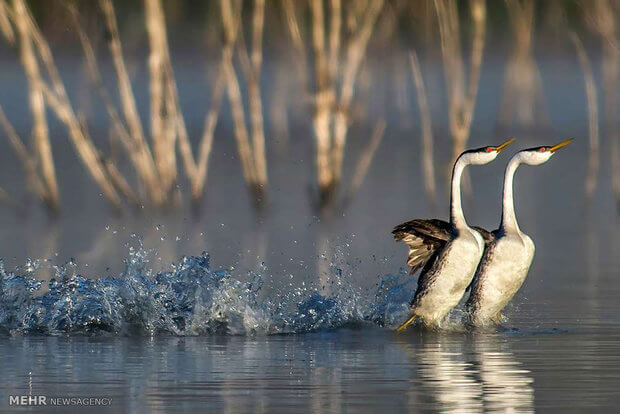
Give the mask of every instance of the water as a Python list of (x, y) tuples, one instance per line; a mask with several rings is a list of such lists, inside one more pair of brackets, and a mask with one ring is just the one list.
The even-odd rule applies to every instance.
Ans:
[(303, 281), (299, 287), (281, 288), (272, 283), (263, 294), (264, 281), (261, 275), (255, 274), (251, 280), (244, 282), (235, 279), (225, 270), (213, 271), (210, 267), (210, 257), (205, 253), (198, 257), (185, 257), (170, 270), (156, 273), (149, 268), (148, 250), (131, 248), (124, 272), (120, 276), (88, 279), (74, 272), (75, 265), (71, 263), (56, 268), (56, 274), (45, 284), (33, 275), (39, 264), (29, 262), (20, 270), (24, 275), (6, 271), (0, 261), (0, 325), (5, 333), (12, 335), (40, 334), (45, 335), (73, 334), (82, 335), (143, 335), (151, 336), (163, 334), (186, 335), (224, 334), (239, 335), (301, 333), (361, 324), (369, 320), (381, 326), (393, 324), (394, 319), (406, 315), (411, 298), (412, 279), (404, 273), (397, 276), (388, 276), (379, 285), (374, 297), (355, 287), (343, 278), (341, 269), (335, 268), (330, 281), (330, 288), (307, 286)]
[[(383, 276), (365, 288), (362, 274), (345, 272), (333, 263), (329, 270), (330, 288), (274, 275), (264, 266), (243, 278), (234, 276), (229, 270), (212, 270), (208, 255), (182, 258), (166, 271), (154, 270), (156, 252), (147, 250), (135, 239), (119, 275), (96, 279), (82, 278), (75, 263), (56, 266), (54, 277), (45, 284), (33, 277), (44, 264), (31, 262), (11, 271), (3, 267), (0, 273), (0, 325), (12, 331), (0, 333), (0, 400), (6, 410), (9, 395), (33, 395), (112, 398), (114, 409), (139, 412), (196, 411), (207, 408), (220, 412), (324, 412), (396, 410), (465, 412), (514, 410), (518, 412), (547, 411), (611, 410), (620, 402), (620, 317), (616, 309), (620, 286), (617, 278), (618, 260), (606, 254), (610, 245), (601, 232), (591, 236), (588, 256), (568, 254), (571, 244), (582, 246), (582, 242), (548, 235), (542, 239), (555, 239), (544, 251), (539, 241), (539, 252), (528, 281), (507, 312), (507, 325), (482, 331), (466, 329), (457, 310), (438, 332), (415, 328), (397, 335), (391, 329), (406, 316), (406, 306), (416, 284), (404, 273)], [(565, 233), (578, 238), (579, 228), (564, 229)], [(109, 412), (111, 408), (97, 407), (93, 412)], [(591, 251), (603, 241), (607, 248)], [(612, 245), (618, 237), (610, 234)]]
[[(206, 408), (219, 412), (308, 412), (377, 411), (387, 409), (397, 411), (428, 411), (442, 409), (450, 412), (499, 411), (514, 409), (519, 412), (546, 411), (610, 410), (618, 404), (618, 335), (547, 331), (491, 334), (412, 332), (402, 335), (374, 328), (287, 335), (246, 337), (228, 336), (130, 338), (106, 337), (38, 337), (8, 338), (0, 341), (3, 394), (44, 394), (50, 396), (104, 396), (112, 398), (116, 410), (141, 412), (196, 411)], [(579, 349), (579, 358), (575, 358), (575, 349)]]
[[(591, 201), (583, 197), (588, 162), (588, 132), (582, 72), (571, 48), (550, 34), (537, 38), (537, 63), (543, 80), (546, 123), (530, 128), (497, 124), (509, 40), (491, 25), (470, 141), (472, 147), (501, 143), (510, 135), (519, 139), (491, 165), (470, 168), (473, 195), (464, 197), (467, 221), (493, 230), (499, 221), (502, 172), (508, 158), (515, 149), (554, 143), (572, 136), (576, 140), (542, 167), (522, 166), (514, 180), (518, 223), (536, 244), (536, 255), (526, 283), (507, 309), (505, 326), (484, 330), (471, 330), (462, 323), (463, 310), (459, 306), (440, 330), (430, 331), (415, 327), (398, 336), (392, 329), (405, 319), (416, 281), (403, 270), (407, 248), (393, 242), (389, 231), (396, 224), (414, 217), (446, 217), (447, 192), (444, 174), (451, 150), (439, 48), (424, 51), (409, 35), (391, 48), (370, 44), (368, 63), (367, 114), (352, 124), (345, 156), (345, 176), (349, 176), (379, 116), (387, 119), (386, 133), (363, 185), (347, 207), (319, 217), (312, 206), (309, 188), (314, 180), (312, 130), (307, 107), (290, 104), (288, 137), (279, 136), (270, 118), (265, 120), (270, 181), (269, 200), (263, 213), (254, 211), (244, 189), (227, 103), (217, 128), (204, 202), (197, 215), (185, 202), (166, 212), (128, 210), (121, 216), (113, 215), (74, 154), (63, 127), (50, 116), (50, 128), (63, 203), (61, 216), (51, 220), (24, 191), (21, 167), (5, 140), (0, 138), (0, 185), (21, 203), (18, 209), (0, 204), (0, 412), (11, 411), (9, 395), (111, 398), (112, 407), (89, 407), (89, 412), (357, 412), (598, 411), (611, 410), (620, 405), (620, 219), (612, 192), (610, 150), (614, 131), (602, 127), (599, 182)], [(205, 44), (188, 42), (205, 22), (184, 23), (182, 16), (171, 29), (171, 46), (181, 101), (192, 142), (200, 136), (209, 86), (202, 80), (213, 75), (216, 59), (204, 53)], [(413, 46), (419, 50), (431, 107), (439, 189), (436, 205), (424, 198), (415, 92), (405, 70), (408, 52)], [(106, 119), (63, 26), (52, 40), (52, 49), (67, 51), (57, 59), (70, 96), (85, 115), (98, 147), (108, 149)], [(24, 141), (31, 134), (23, 73), (11, 49), (2, 49), (0, 101)], [(300, 94), (293, 66), (276, 44), (266, 48), (264, 82), (265, 109), (275, 100), (271, 87), (283, 73), (289, 74), (287, 102), (295, 102)], [(147, 126), (148, 98), (143, 39), (138, 37), (125, 48), (134, 64), (132, 76), (141, 114)], [(600, 55), (583, 33), (600, 89)], [(112, 87), (110, 59), (102, 58), (104, 81)], [(44, 412), (69, 412), (67, 407), (47, 407)], [(409, 105), (398, 106), (397, 92), (404, 94)], [(120, 27), (135, 27), (128, 16)], [(120, 170), (131, 171), (121, 157)]]

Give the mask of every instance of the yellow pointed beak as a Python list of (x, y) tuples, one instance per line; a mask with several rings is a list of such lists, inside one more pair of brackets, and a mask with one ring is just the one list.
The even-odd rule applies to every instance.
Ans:
[(559, 149), (569, 144), (573, 139), (572, 138), (561, 142), (550, 148), (549, 147), (549, 151), (553, 153)]
[(513, 137), (496, 147), (495, 146), (495, 150), (499, 153), (500, 152), (506, 147), (512, 143), (517, 139)]

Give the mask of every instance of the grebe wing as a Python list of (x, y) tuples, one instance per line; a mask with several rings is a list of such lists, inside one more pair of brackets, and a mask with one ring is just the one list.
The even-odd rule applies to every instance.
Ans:
[(452, 225), (445, 221), (437, 219), (415, 219), (396, 226), (392, 232), (396, 241), (402, 241), (409, 246), (409, 253), (407, 265), (411, 266), (410, 274), (415, 273), (418, 269), (423, 267), (435, 253), (441, 250), (448, 242), (454, 238), (454, 231)]

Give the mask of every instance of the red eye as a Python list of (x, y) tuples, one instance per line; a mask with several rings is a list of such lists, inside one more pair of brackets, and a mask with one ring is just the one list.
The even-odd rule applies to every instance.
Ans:
[(486, 150), (486, 152), (490, 152), (494, 149), (491, 147), (487, 147)]
[(541, 152), (546, 152), (547, 150), (547, 148), (546, 147), (542, 147), (538, 150)]

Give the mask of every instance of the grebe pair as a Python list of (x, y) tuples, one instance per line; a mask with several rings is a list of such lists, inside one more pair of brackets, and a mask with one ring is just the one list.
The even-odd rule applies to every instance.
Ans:
[(470, 227), (465, 220), (461, 203), (461, 175), (468, 165), (483, 165), (493, 161), (504, 148), (513, 142), (514, 138), (498, 146), (489, 146), (463, 152), (454, 164), (451, 184), (450, 223), (437, 219), (415, 219), (396, 226), (392, 232), (396, 240), (405, 242), (409, 247), (409, 257), (407, 263), (411, 268), (411, 274), (422, 268), (418, 281), (418, 286), (411, 305), (412, 316), (396, 330), (400, 332), (405, 329), (418, 318), (426, 325), (435, 326), (459, 303), (467, 288), (471, 285), (471, 293), (466, 305), (471, 322), (477, 326), (500, 321), (502, 310), (519, 289), (524, 281), (532, 261), (535, 248), (531, 238), (521, 231), (516, 220), (513, 197), (513, 178), (519, 164), (539, 165), (548, 161), (555, 152), (569, 143), (570, 139), (553, 146), (543, 146), (523, 150), (514, 155), (506, 167), (504, 179), (502, 220), (499, 228), (492, 232), (476, 227)]

